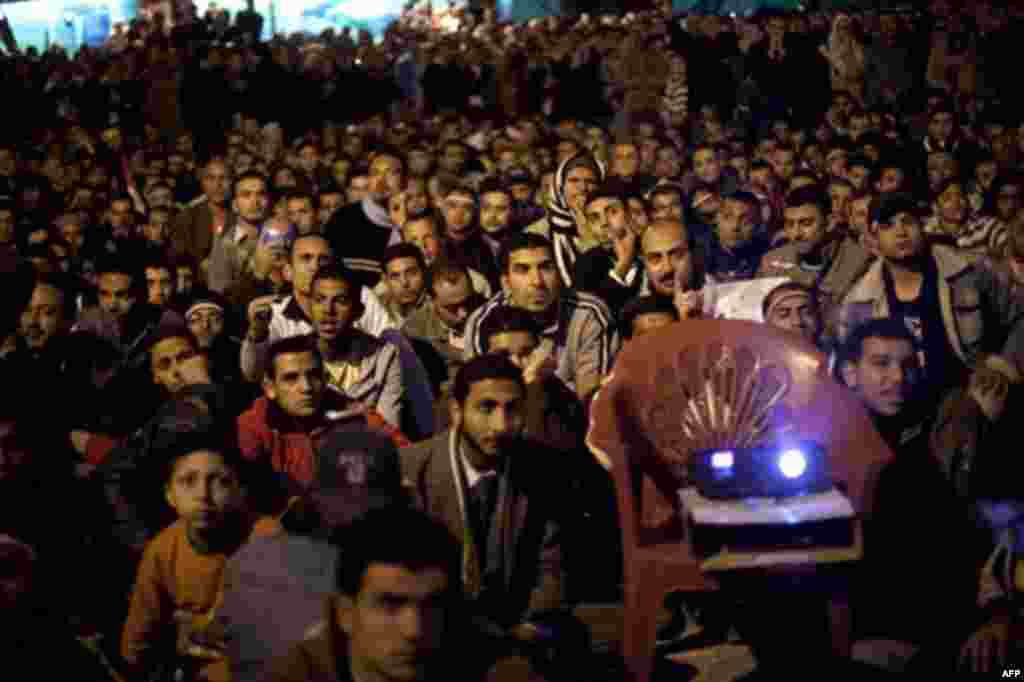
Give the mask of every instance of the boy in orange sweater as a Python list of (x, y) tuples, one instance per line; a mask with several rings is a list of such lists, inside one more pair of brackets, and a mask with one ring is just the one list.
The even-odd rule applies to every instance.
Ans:
[(148, 677), (167, 675), (168, 679), (179, 670), (186, 680), (230, 681), (230, 664), (223, 654), (223, 637), (216, 632), (216, 611), (223, 595), (226, 561), (251, 535), (275, 533), (275, 523), (263, 519), (255, 521), (247, 510), (242, 461), (234, 447), (210, 432), (176, 433), (160, 454), (166, 501), (179, 517), (146, 546), (138, 571), (121, 643), (122, 655), (132, 671)]

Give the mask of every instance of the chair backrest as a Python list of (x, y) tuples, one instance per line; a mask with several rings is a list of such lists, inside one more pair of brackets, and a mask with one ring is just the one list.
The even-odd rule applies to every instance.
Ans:
[(827, 449), (834, 480), (845, 488), (858, 511), (870, 509), (870, 497), (879, 469), (892, 456), (857, 399), (830, 378), (825, 357), (801, 337), (760, 323), (720, 320), (689, 320), (630, 341), (622, 350), (611, 373), (593, 402), (587, 442), (594, 454), (611, 468), (616, 481), (625, 544), (642, 545), (654, 529), (677, 530), (676, 493), (684, 483), (685, 466), (692, 452), (704, 448), (752, 445), (789, 437), (819, 442)]

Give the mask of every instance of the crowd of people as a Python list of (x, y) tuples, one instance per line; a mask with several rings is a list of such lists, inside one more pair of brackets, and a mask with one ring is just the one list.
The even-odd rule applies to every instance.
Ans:
[[(1019, 661), (1022, 509), (1013, 431), (1024, 369), (1024, 114), (1011, 94), (1013, 41), (1023, 33), (1024, 5), (934, 0), (926, 13), (673, 15), (668, 5), (648, 12), (498, 22), (488, 10), (442, 33), (410, 13), (379, 41), (345, 32), (258, 42), (255, 33), (222, 21), (139, 19), (103, 48), (5, 55), (0, 74), (16, 108), (0, 138), (0, 255), (20, 261), (25, 300), (8, 286), (3, 309), (18, 309), (0, 349), (8, 389), (0, 395), (0, 600), (4, 680), (230, 680), (623, 679), (613, 662), (593, 657), (594, 606), (621, 600), (621, 544), (612, 477), (585, 445), (590, 404), (624, 344), (686, 319), (716, 315), (715, 286), (777, 277), (754, 317), (812, 343), (833, 361), (835, 379), (859, 397), (893, 454), (865, 527), (865, 556), (843, 591), (844, 617), (832, 619), (827, 659), (839, 668), (855, 658), (876, 671), (983, 672)], [(665, 642), (697, 623), (707, 633), (759, 636), (725, 594), (693, 604), (678, 594), (666, 604)], [(810, 675), (776, 631), (772, 652), (752, 641), (764, 674)], [(263, 570), (264, 592), (240, 599)]]

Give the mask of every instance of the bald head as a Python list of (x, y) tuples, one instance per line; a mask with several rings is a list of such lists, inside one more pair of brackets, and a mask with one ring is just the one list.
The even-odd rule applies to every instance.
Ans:
[(685, 225), (680, 221), (668, 219), (659, 219), (651, 222), (644, 232), (641, 241), (641, 251), (646, 252), (649, 241), (656, 241), (663, 238), (668, 235), (679, 237), (685, 241), (688, 235)]
[(643, 234), (641, 248), (647, 275), (652, 288), (661, 295), (672, 295), (677, 275), (685, 282), (689, 282), (692, 274), (692, 262), (688, 242), (688, 234), (684, 224), (678, 221), (666, 220), (657, 220), (650, 225)]

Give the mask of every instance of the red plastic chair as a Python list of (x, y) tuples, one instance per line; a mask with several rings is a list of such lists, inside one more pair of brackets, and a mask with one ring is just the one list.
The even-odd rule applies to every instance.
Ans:
[(720, 320), (690, 320), (628, 342), (593, 403), (587, 443), (598, 459), (611, 470), (615, 481), (623, 541), (624, 569), (624, 620), (622, 652), (633, 682), (648, 682), (653, 666), (657, 614), (668, 591), (705, 591), (719, 589), (714, 577), (703, 573), (692, 554), (677, 509), (677, 492), (683, 484), (684, 465), (692, 451), (709, 447), (734, 447), (770, 441), (781, 435), (821, 442), (829, 453), (833, 478), (846, 492), (860, 514), (869, 510), (878, 472), (892, 455), (856, 398), (830, 378), (824, 356), (797, 336), (762, 324)]

